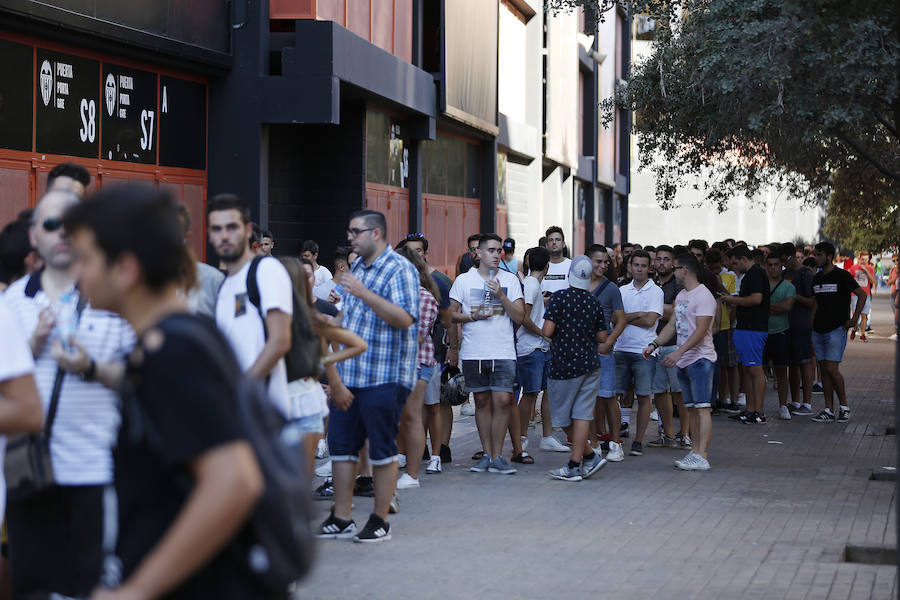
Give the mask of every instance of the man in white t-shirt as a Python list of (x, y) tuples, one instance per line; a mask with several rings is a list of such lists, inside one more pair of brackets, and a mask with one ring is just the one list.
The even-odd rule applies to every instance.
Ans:
[(684, 458), (675, 461), (675, 466), (683, 470), (710, 470), (707, 452), (711, 436), (711, 404), (714, 374), (717, 355), (712, 339), (711, 326), (716, 313), (717, 303), (715, 298), (705, 285), (701, 285), (698, 278), (701, 267), (699, 262), (693, 255), (685, 254), (676, 259), (675, 275), (678, 284), (684, 288), (676, 296), (673, 310), (674, 316), (642, 352), (644, 359), (649, 361), (650, 355), (677, 334), (677, 349), (666, 355), (660, 363), (665, 367), (676, 367), (682, 390), (684, 404), (691, 422), (690, 429), (693, 439), (693, 448)]
[[(14, 315), (9, 308), (4, 297), (0, 294), (0, 338), (3, 342), (0, 346), (0, 400), (8, 407), (0, 419), (0, 428), (7, 432), (23, 433), (39, 431), (42, 426), (43, 416), (40, 397), (34, 379), (34, 361), (26, 340), (19, 328)], [(0, 519), (5, 512), (6, 488), (4, 475), (0, 472)], [(6, 445), (6, 436), (0, 436), (0, 461), (4, 456)]]
[(112, 451), (120, 420), (116, 390), (124, 372), (124, 361), (136, 342), (132, 328), (116, 314), (86, 306), (76, 286), (77, 280), (69, 238), (63, 226), (63, 214), (80, 199), (69, 191), (50, 191), (41, 198), (32, 216), (31, 242), (44, 262), (44, 268), (16, 281), (4, 294), (22, 334), (27, 338), (35, 364), (35, 382), (40, 394), (44, 413), (48, 413), (58, 372), (63, 374), (50, 437), (50, 450), (56, 485), (26, 497), (16, 497), (10, 480), (6, 514), (8, 530), (10, 571), (14, 597), (53, 593), (74, 597), (87, 597), (97, 582), (102, 562), (103, 489), (114, 480)]
[(313, 263), (315, 283), (313, 289), (314, 296), (323, 300), (328, 300), (329, 295), (334, 286), (330, 285), (332, 282), (332, 274), (325, 266), (317, 264), (317, 260), (319, 253), (319, 246), (314, 240), (307, 240), (302, 243), (300, 257), (309, 260)]
[[(268, 380), (269, 397), (287, 419), (290, 415), (290, 403), (286, 368), (283, 358), (291, 346), (291, 318), (293, 307), (293, 291), (289, 274), (279, 261), (271, 257), (254, 257), (250, 244), (252, 229), (248, 206), (234, 194), (219, 194), (209, 202), (207, 219), (209, 240), (226, 269), (228, 275), (218, 290), (216, 305), (216, 324), (231, 344), (242, 368), (251, 377)], [(259, 295), (257, 306), (248, 286), (254, 275)]]
[(462, 324), (462, 345), (459, 353), (467, 389), (475, 395), (475, 417), (483, 452), (470, 471), (512, 474), (517, 471), (502, 457), (502, 447), (508, 426), (510, 405), (513, 397), (513, 386), (516, 374), (516, 355), (514, 324), (521, 324), (524, 314), (524, 305), (520, 283), (516, 276), (498, 268), (502, 249), (502, 240), (497, 234), (482, 234), (478, 242), (479, 265), (460, 275), (454, 282), (450, 292), (452, 320)]
[(551, 257), (547, 272), (541, 283), (541, 288), (544, 294), (546, 304), (553, 292), (569, 288), (568, 275), (571, 259), (564, 257), (565, 240), (562, 229), (557, 226), (551, 226), (546, 230), (547, 246)]
[(616, 393), (623, 396), (632, 382), (639, 405), (637, 426), (633, 443), (629, 455), (640, 457), (643, 453), (643, 436), (649, 422), (654, 367), (653, 363), (643, 360), (641, 354), (646, 347), (655, 337), (657, 320), (662, 316), (664, 309), (664, 295), (662, 289), (649, 279), (650, 256), (645, 250), (635, 250), (631, 256), (632, 281), (620, 287), (626, 322), (625, 329), (616, 341), (614, 348), (616, 371)]

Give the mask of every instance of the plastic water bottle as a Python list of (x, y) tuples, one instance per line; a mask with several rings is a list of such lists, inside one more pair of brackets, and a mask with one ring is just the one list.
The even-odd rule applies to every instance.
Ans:
[(76, 293), (72, 292), (67, 292), (61, 296), (56, 310), (55, 329), (56, 334), (62, 343), (64, 349), (69, 353), (72, 349), (69, 339), (77, 333), (78, 321), (78, 316), (77, 309), (78, 297)]
[(487, 282), (493, 280), (494, 271), (492, 268), (489, 272), (489, 276), (487, 281), (485, 281), (483, 289), (483, 294), (481, 310), (483, 316), (488, 317), (493, 316), (493, 295), (489, 289), (488, 290)]

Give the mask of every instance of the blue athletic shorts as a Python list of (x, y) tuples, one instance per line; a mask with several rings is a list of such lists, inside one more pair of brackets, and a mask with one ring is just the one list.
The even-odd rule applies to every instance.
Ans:
[(402, 410), (410, 391), (398, 383), (390, 383), (366, 388), (349, 388), (354, 398), (349, 410), (343, 411), (332, 405), (327, 440), (332, 461), (358, 461), (359, 452), (368, 438), (370, 461), (375, 466), (385, 465), (397, 460), (397, 450), (396, 439)]
[(754, 331), (735, 329), (733, 337), (733, 341), (738, 353), (741, 364), (745, 366), (761, 366), (763, 363), (763, 354), (768, 336), (767, 332)]

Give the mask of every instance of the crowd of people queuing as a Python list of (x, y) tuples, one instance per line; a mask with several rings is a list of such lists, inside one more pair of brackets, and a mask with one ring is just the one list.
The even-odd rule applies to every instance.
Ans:
[[(362, 209), (348, 216), (347, 243), (336, 249), (333, 270), (318, 263), (319, 245), (311, 240), (274, 258), (275, 237), (251, 222), (248, 204), (230, 193), (211, 197), (206, 206), (207, 236), (218, 266), (197, 262), (188, 249), (191, 213), (161, 190), (133, 185), (107, 188), (84, 198), (91, 179), (82, 167), (64, 163), (50, 173), (46, 194), (0, 233), (0, 258), (5, 291), (0, 298), (0, 431), (10, 439), (6, 463), (4, 568), (0, 572), (0, 594), (20, 598), (257, 598), (287, 597), (287, 589), (265, 588), (233, 550), (265, 488), (266, 474), (237, 407), (241, 380), (259, 381), (287, 431), (302, 435), (302, 452), (311, 482), (316, 458), (331, 458), (315, 472), (328, 477), (312, 494), (332, 505), (316, 536), (374, 543), (392, 539), (388, 515), (399, 511), (398, 491), (420, 487), (420, 471), (437, 476), (451, 462), (452, 402), (474, 418), (481, 444), (469, 471), (513, 475), (517, 464), (535, 464), (527, 449), (531, 423), (541, 428), (540, 451), (567, 453), (568, 461), (548, 473), (557, 480), (582, 481), (626, 455), (641, 457), (647, 448), (683, 449), (674, 466), (685, 471), (708, 471), (713, 415), (753, 425), (765, 424), (767, 372), (778, 387), (778, 419), (806, 416), (819, 423), (850, 421), (851, 413), (840, 365), (848, 339), (866, 341), (866, 320), (877, 283), (867, 252), (846, 264), (828, 241), (801, 249), (788, 242), (749, 247), (745, 242), (691, 240), (687, 245), (591, 245), (583, 255), (570, 257), (562, 228), (550, 227), (540, 242), (517, 258), (515, 241), (491, 233), (471, 234), (453, 279), (428, 264), (429, 240), (416, 232), (391, 245), (384, 214)], [(44, 478), (22, 476), (12, 458), (35, 446), (48, 454)], [(353, 496), (374, 496), (374, 509), (360, 529), (353, 518)], [(896, 308), (897, 257), (887, 279)], [(644, 441), (652, 417), (659, 421), (657, 434)], [(811, 407), (816, 393), (825, 395), (819, 412)], [(297, 369), (311, 355), (315, 368)]]

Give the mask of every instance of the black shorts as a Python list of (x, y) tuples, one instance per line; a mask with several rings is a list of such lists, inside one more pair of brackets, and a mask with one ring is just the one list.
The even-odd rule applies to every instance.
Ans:
[(791, 329), (788, 331), (789, 343), (789, 356), (791, 365), (798, 365), (812, 361), (812, 329)]
[(789, 366), (790, 362), (789, 338), (788, 331), (778, 333), (769, 334), (766, 343), (764, 351), (764, 363), (771, 361), (775, 367), (785, 367)]
[(17, 598), (40, 592), (51, 592), (74, 597), (87, 597), (97, 584), (101, 573), (103, 526), (103, 486), (57, 486), (24, 500), (9, 501), (6, 510), (9, 563), (13, 597)]

